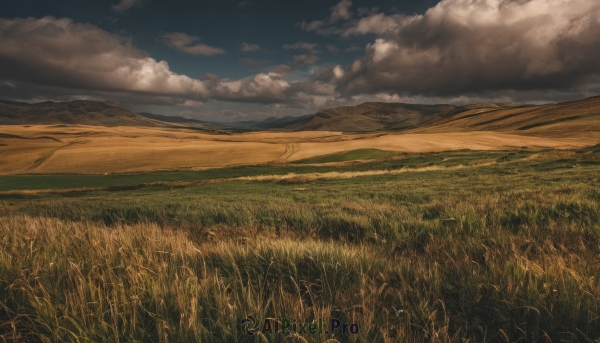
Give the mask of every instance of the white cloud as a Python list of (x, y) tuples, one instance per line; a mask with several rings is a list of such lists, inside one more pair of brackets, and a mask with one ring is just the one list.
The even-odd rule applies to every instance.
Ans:
[(57, 19), (53, 17), (46, 17), (39, 19), (32, 18), (24, 19), (0, 19), (0, 39), (3, 43), (0, 47), (0, 78), (58, 86), (75, 88), (120, 91), (129, 91), (166, 94), (189, 94), (195, 96), (205, 96), (207, 91), (202, 82), (183, 75), (176, 74), (171, 71), (167, 62), (154, 60), (144, 51), (134, 47), (128, 39), (102, 30), (93, 25), (73, 23), (70, 19)]
[(348, 29), (343, 34), (343, 36), (349, 36), (355, 34), (362, 34), (362, 35), (370, 33), (381, 34), (395, 30), (405, 20), (409, 20), (406, 16), (400, 15), (394, 15), (388, 16), (382, 13), (377, 13), (361, 19), (354, 25)]
[(334, 23), (340, 20), (347, 20), (351, 18), (352, 17), (352, 13), (350, 12), (350, 8), (352, 5), (352, 1), (348, 0), (342, 0), (337, 4), (333, 7), (331, 9), (332, 12), (330, 18), (330, 22)]
[[(453, 103), (490, 100), (533, 102), (568, 100), (600, 92), (600, 34), (600, 3), (595, 0), (443, 0), (422, 15), (406, 16), (361, 11), (366, 17), (353, 18), (340, 12), (336, 15), (338, 26), (331, 24), (333, 14), (314, 27), (351, 38), (357, 35), (372, 35), (371, 43), (366, 45), (364, 56), (346, 66), (332, 65), (317, 70), (319, 45), (313, 43), (299, 42), (282, 46), (297, 53), (291, 66), (281, 65), (271, 70), (238, 80), (221, 79), (211, 73), (200, 79), (174, 73), (166, 61), (157, 61), (145, 51), (135, 47), (130, 39), (107, 32), (95, 26), (52, 17), (20, 19), (0, 19), (0, 80), (9, 80), (15, 87), (0, 83), (4, 94), (26, 94), (40, 99), (43, 88), (56, 98), (73, 95), (121, 99), (130, 98), (139, 103), (182, 104), (190, 107), (218, 103), (245, 103), (239, 106), (264, 106), (265, 110), (298, 113), (367, 101), (385, 101)], [(168, 44), (188, 53), (209, 55), (223, 53), (222, 49), (201, 44), (198, 38), (182, 33), (169, 33), (162, 37)], [(262, 68), (266, 62), (243, 59), (240, 64)], [(255, 44), (243, 43), (240, 50), (253, 51)]]
[(375, 41), (367, 46), (365, 56), (349, 67), (342, 83), (342, 91), (346, 94), (355, 94), (391, 91), (396, 93), (419, 94), (434, 96), (490, 92), (504, 92), (510, 90), (562, 90), (568, 93), (589, 83), (590, 77), (600, 74), (600, 65), (597, 61), (600, 54), (600, 2), (593, 0), (443, 0), (424, 14), (412, 16), (373, 14), (359, 20), (343, 32), (344, 36), (371, 34), (377, 35)]
[(349, 8), (352, 6), (352, 1), (348, 0), (342, 0), (330, 9), (331, 13), (328, 19), (324, 20), (318, 20), (310, 22), (303, 21), (297, 24), (299, 26), (306, 31), (314, 31), (320, 34), (324, 35), (328, 35), (343, 32), (334, 26), (338, 21), (343, 20), (347, 20), (351, 19), (353, 15)]
[(340, 80), (338, 79), (342, 79), (345, 74), (345, 72), (342, 67), (338, 65), (334, 67), (333, 72), (335, 79)]
[(289, 73), (292, 69), (290, 66), (281, 64), (277, 66), (271, 70), (271, 73), (277, 73), (275, 74), (285, 75)]
[(1, 85), (12, 88), (16, 88), (16, 86), (13, 82), (7, 81), (3, 81), (0, 85)]
[[(29, 89), (31, 98), (35, 97), (35, 92), (43, 90), (60, 99), (61, 94), (86, 93), (119, 98), (125, 94), (139, 102), (191, 104), (187, 100), (202, 102), (214, 100), (263, 104), (280, 103), (290, 104), (300, 100), (299, 93), (320, 95), (329, 86), (317, 81), (305, 81), (288, 82), (284, 77), (290, 70), (280, 66), (272, 72), (258, 74), (239, 80), (220, 79), (217, 75), (207, 74), (201, 80), (173, 72), (166, 61), (156, 61), (146, 52), (135, 47), (129, 39), (105, 31), (93, 25), (74, 23), (71, 19), (46, 17), (39, 19), (0, 19), (0, 73), (0, 80), (10, 80), (17, 85), (16, 89), (23, 92)], [(174, 44), (195, 42), (184, 35), (177, 35)], [(310, 56), (303, 63), (309, 65), (316, 59)]]
[(164, 33), (161, 37), (166, 44), (182, 52), (193, 55), (203, 55), (210, 56), (218, 54), (225, 54), (226, 52), (224, 49), (210, 46), (205, 44), (199, 43), (195, 43), (200, 40), (198, 37), (179, 32), (174, 32), (172, 33)]

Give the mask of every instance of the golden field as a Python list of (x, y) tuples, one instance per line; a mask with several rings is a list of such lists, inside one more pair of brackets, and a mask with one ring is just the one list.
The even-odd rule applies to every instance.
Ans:
[(436, 152), (458, 150), (496, 150), (514, 147), (569, 149), (597, 144), (600, 139), (594, 137), (572, 138), (560, 138), (518, 134), (511, 132), (476, 131), (470, 132), (412, 133), (388, 133), (346, 134), (339, 132), (316, 131), (292, 132), (264, 132), (221, 134), (211, 134), (187, 128), (169, 128), (118, 126), (113, 127), (78, 125), (0, 125), (0, 174), (23, 174), (27, 173), (44, 174), (66, 173), (75, 174), (96, 174), (164, 170), (197, 169), (241, 165), (249, 165), (295, 161), (318, 156), (359, 149), (377, 149), (402, 152)]

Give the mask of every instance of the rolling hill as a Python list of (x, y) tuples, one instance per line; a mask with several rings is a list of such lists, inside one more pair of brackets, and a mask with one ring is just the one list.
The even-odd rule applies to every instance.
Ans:
[(426, 132), (430, 133), (439, 132), (474, 131), (512, 131), (518, 133), (538, 134), (564, 137), (593, 132), (600, 133), (600, 95), (582, 100), (554, 104), (517, 106), (513, 105), (503, 106), (495, 104), (482, 104), (459, 107), (442, 115), (437, 116), (419, 126), (412, 132)]
[(34, 104), (0, 101), (0, 125), (13, 124), (68, 124), (116, 126), (143, 126), (187, 128), (206, 131), (304, 131), (367, 132), (386, 131), (424, 133), (484, 131), (499, 131), (564, 137), (593, 132), (595, 134), (600, 133), (600, 96), (580, 100), (556, 104), (534, 105), (517, 105), (510, 103), (476, 103), (463, 106), (447, 105), (423, 105), (396, 103), (382, 103), (370, 102), (355, 106), (347, 106), (324, 110), (312, 115), (297, 117), (269, 118), (263, 121), (251, 121), (228, 123), (214, 123), (179, 117), (143, 113), (139, 114), (113, 101), (89, 101), (81, 100), (66, 102), (44, 102)]
[(201, 125), (206, 123), (204, 122), (199, 120), (187, 118), (179, 116), (172, 116), (156, 114), (142, 112), (138, 112), (139, 115), (149, 119), (156, 120), (169, 123), (173, 123), (194, 124), (199, 124)]
[(115, 125), (132, 126), (159, 126), (160, 122), (144, 117), (114, 101), (97, 101), (77, 100), (68, 102), (51, 102), (51, 101), (32, 104), (17, 102), (10, 102), (0, 101), (0, 124), (4, 125), (9, 124), (69, 124), (92, 125), (100, 125), (111, 126)]
[(296, 117), (292, 116), (278, 117), (270, 117), (263, 120), (238, 121), (232, 122), (214, 122), (210, 124), (214, 124), (213, 125), (236, 130), (255, 131), (263, 130), (278, 129), (284, 129), (288, 127), (291, 127), (295, 124), (313, 116), (311, 115), (305, 115)]
[(565, 137), (587, 132), (600, 133), (600, 96), (580, 100), (555, 104), (535, 105), (518, 105), (511, 103), (475, 103), (462, 106), (446, 105), (417, 105), (397, 103), (366, 103), (355, 106), (348, 106), (323, 110), (311, 116), (289, 123), (283, 123), (279, 128), (283, 130), (300, 131), (331, 131), (354, 132), (394, 131), (433, 133), (440, 132), (497, 131), (546, 135)]
[(456, 106), (448, 105), (418, 105), (398, 103), (383, 103), (370, 102), (355, 106), (348, 106), (324, 110), (302, 120), (293, 122), (284, 127), (296, 131), (333, 131), (356, 132), (366, 132), (382, 130), (404, 130), (416, 127), (420, 124), (429, 120), (437, 115), (443, 114), (454, 109)]

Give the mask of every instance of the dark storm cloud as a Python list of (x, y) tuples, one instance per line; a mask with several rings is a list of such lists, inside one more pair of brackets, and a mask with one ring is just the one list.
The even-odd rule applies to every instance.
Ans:
[(593, 80), (600, 72), (600, 33), (600, 3), (596, 0), (443, 0), (424, 14), (413, 16), (373, 14), (359, 20), (344, 32), (343, 36), (374, 34), (377, 39), (366, 47), (365, 55), (346, 68), (346, 73), (341, 85), (341, 91), (346, 94), (389, 92), (401, 94), (418, 94), (430, 96), (453, 96), (461, 94), (480, 94), (513, 90), (532, 91), (555, 90), (567, 92), (594, 88)]
[(218, 54), (225, 54), (226, 52), (224, 49), (210, 46), (205, 44), (199, 43), (200, 38), (195, 36), (191, 36), (185, 33), (177, 32), (167, 33), (161, 35), (161, 37), (167, 45), (172, 47), (182, 52), (193, 55), (203, 55), (210, 56)]
[[(171, 98), (173, 103), (188, 100), (200, 101), (215, 100), (268, 104), (273, 103), (289, 103), (301, 99), (294, 92), (294, 84), (284, 80), (282, 72), (261, 73), (241, 80), (220, 79), (215, 75), (209, 74), (200, 80), (172, 72), (167, 62), (154, 60), (144, 51), (135, 47), (128, 39), (104, 31), (93, 25), (73, 23), (70, 19), (57, 19), (52, 16), (39, 19), (0, 19), (0, 39), (3, 43), (0, 47), (0, 80), (14, 84), (14, 81), (44, 86), (54, 89), (67, 88), (82, 93), (111, 92), (115, 94), (126, 94), (137, 97), (144, 97), (149, 102)], [(305, 101), (306, 87), (318, 87), (319, 83), (312, 82), (302, 89), (302, 101)], [(186, 37), (180, 36), (173, 40), (177, 42), (190, 42)], [(23, 91), (23, 87), (16, 87), (19, 91)]]

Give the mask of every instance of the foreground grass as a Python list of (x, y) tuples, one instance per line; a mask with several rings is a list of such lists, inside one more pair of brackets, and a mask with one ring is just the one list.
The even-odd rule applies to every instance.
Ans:
[[(291, 341), (428, 342), (591, 342), (600, 338), (600, 195), (597, 151), (590, 150), (578, 153), (549, 153), (537, 159), (526, 159), (516, 154), (460, 156), (461, 164), (502, 159), (501, 163), (477, 168), (438, 170), (296, 183), (229, 181), (189, 187), (153, 187), (135, 190), (33, 195), (2, 201), (0, 209), (0, 336), (11, 341), (201, 342)], [(359, 335), (261, 335), (250, 337), (241, 331), (241, 320), (250, 314), (257, 318), (289, 318), (305, 324), (334, 317), (360, 324)], [(421, 165), (423, 159), (447, 161), (452, 156), (408, 156)]]
[[(459, 341), (466, 336), (475, 341), (558, 340), (581, 341), (599, 336), (598, 238), (588, 233), (561, 229), (545, 233), (535, 230), (517, 235), (507, 230), (467, 235), (460, 228), (407, 244), (390, 251), (374, 246), (279, 238), (241, 242), (229, 241), (198, 245), (180, 232), (163, 229), (151, 224), (109, 228), (104, 226), (21, 217), (0, 220), (3, 241), (0, 278), (3, 290), (1, 319), (4, 338), (25, 341), (216, 341), (247, 341), (248, 337), (239, 329), (241, 319), (250, 314), (258, 318), (292, 318), (302, 323), (333, 317), (360, 324), (362, 330), (355, 339), (362, 342), (385, 341)], [(304, 337), (318, 342), (332, 336)], [(281, 340), (282, 336), (266, 336), (270, 340)]]

